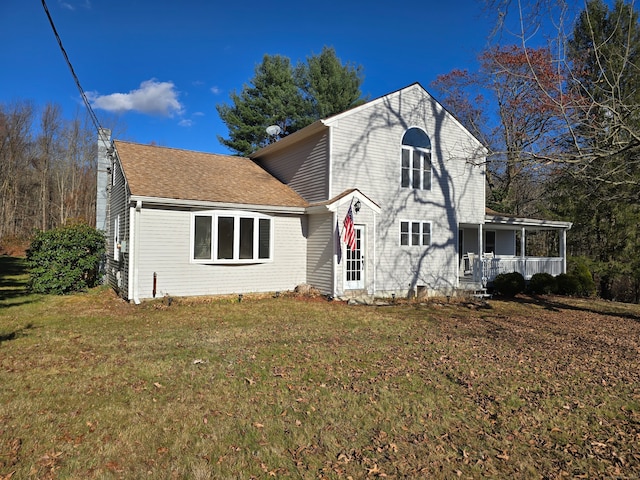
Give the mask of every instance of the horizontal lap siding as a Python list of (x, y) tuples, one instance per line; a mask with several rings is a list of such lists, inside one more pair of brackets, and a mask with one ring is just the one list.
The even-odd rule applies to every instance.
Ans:
[(279, 291), (292, 290), (297, 285), (306, 281), (305, 257), (306, 253), (306, 242), (303, 236), (303, 218), (299, 216), (274, 216), (274, 261), (268, 263), (244, 265), (206, 265), (190, 263), (190, 225), (191, 217), (189, 212), (142, 208), (140, 215), (140, 229), (141, 233), (138, 265), (139, 299), (151, 298), (153, 289), (153, 273), (157, 273), (157, 298), (166, 295), (187, 296)]
[(323, 132), (303, 141), (293, 145), (285, 152), (279, 153), (272, 157), (268, 156), (260, 159), (260, 164), (270, 173), (293, 189), (308, 202), (324, 201), (328, 199), (328, 145), (327, 134)]
[(329, 294), (333, 293), (332, 277), (333, 273), (333, 261), (335, 237), (333, 218), (333, 214), (325, 214), (321, 215), (310, 215), (308, 224), (307, 259), (307, 282), (325, 294)]
[[(477, 157), (479, 146), (446, 112), (418, 87), (402, 92), (338, 120), (331, 125), (333, 170), (331, 196), (350, 188), (356, 187), (382, 207), (377, 223), (377, 291), (407, 290), (409, 286), (422, 285), (442, 290), (454, 287), (457, 281), (457, 233), (459, 223), (481, 223), (484, 218), (484, 182), (483, 167), (471, 165), (468, 159), (480, 164), (482, 159)], [(421, 127), (431, 139), (432, 151), (432, 187), (430, 191), (401, 188), (401, 143), (404, 132), (411, 127)], [(400, 220), (432, 222), (432, 247), (400, 247), (399, 242)]]
[(114, 260), (114, 228), (116, 217), (120, 216), (119, 225), (119, 237), (121, 241), (129, 242), (129, 214), (127, 189), (120, 163), (116, 159), (112, 171), (113, 178), (109, 180), (109, 207), (107, 217), (108, 227), (106, 233), (106, 258), (107, 282), (122, 298), (127, 298), (128, 292), (128, 264), (129, 254), (120, 252), (119, 261)]

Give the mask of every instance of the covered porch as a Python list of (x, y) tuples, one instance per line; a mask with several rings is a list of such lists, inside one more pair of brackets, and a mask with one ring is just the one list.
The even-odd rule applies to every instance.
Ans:
[(535, 273), (548, 273), (555, 276), (566, 272), (566, 235), (572, 224), (568, 222), (536, 219), (510, 216), (487, 209), (484, 224), (460, 224), (458, 241), (459, 271), (459, 282), (462, 287), (468, 285), (474, 288), (480, 286), (485, 287), (491, 283), (496, 276), (502, 273), (519, 272), (528, 282)]

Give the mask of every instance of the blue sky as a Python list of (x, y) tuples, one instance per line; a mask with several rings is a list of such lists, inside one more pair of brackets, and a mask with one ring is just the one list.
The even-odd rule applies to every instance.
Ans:
[[(325, 45), (334, 47), (341, 62), (362, 65), (364, 71), (363, 94), (375, 98), (416, 82), (428, 89), (431, 81), (454, 68), (473, 68), (476, 56), (485, 45), (490, 25), (481, 8), (483, 2), (471, 0), (411, 0), (397, 3), (375, 0), (351, 0), (315, 2), (156, 0), (46, 0), (47, 5), (74, 69), (101, 123), (114, 129), (114, 137), (126, 140), (215, 153), (230, 153), (216, 139), (229, 133), (216, 112), (216, 104), (229, 103), (229, 92), (241, 89), (254, 75), (255, 67), (266, 54), (288, 56), (294, 64), (320, 52)], [(60, 104), (67, 119), (85, 112), (76, 86), (56, 41), (40, 0), (0, 0), (0, 37), (3, 47), (0, 52), (0, 103), (5, 104), (19, 100), (30, 100), (41, 107), (50, 102)]]

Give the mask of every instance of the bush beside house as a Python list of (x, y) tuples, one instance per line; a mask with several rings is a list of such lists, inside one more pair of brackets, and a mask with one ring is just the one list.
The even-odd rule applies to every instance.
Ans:
[(530, 279), (528, 288), (531, 293), (536, 294), (551, 294), (557, 292), (557, 282), (556, 278), (552, 275), (548, 273), (536, 273)]
[(509, 273), (502, 273), (496, 276), (493, 282), (494, 291), (499, 294), (508, 297), (514, 297), (519, 293), (524, 292), (526, 284), (523, 275), (518, 272), (511, 272)]
[(27, 252), (27, 264), (30, 274), (29, 289), (35, 293), (62, 294), (85, 290), (99, 284), (99, 264), (105, 249), (105, 239), (103, 233), (86, 224), (73, 224), (46, 231), (37, 233)]

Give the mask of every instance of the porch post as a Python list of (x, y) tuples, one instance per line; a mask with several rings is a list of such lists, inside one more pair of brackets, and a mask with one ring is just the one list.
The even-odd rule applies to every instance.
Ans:
[[(483, 238), (483, 225), (481, 222), (478, 229), (478, 252), (477, 259), (472, 267), (474, 281), (482, 281), (484, 274), (484, 264), (483, 255), (484, 251)], [(485, 287), (484, 283), (482, 286)]]
[(521, 256), (520, 269), (521, 269), (520, 273), (526, 278), (526, 269), (527, 271), (526, 262), (526, 254), (525, 250), (526, 246), (526, 229), (523, 225), (521, 228)]
[(562, 259), (562, 273), (566, 273), (567, 269), (566, 254), (566, 229), (563, 228), (561, 231), (560, 248), (560, 255)]

